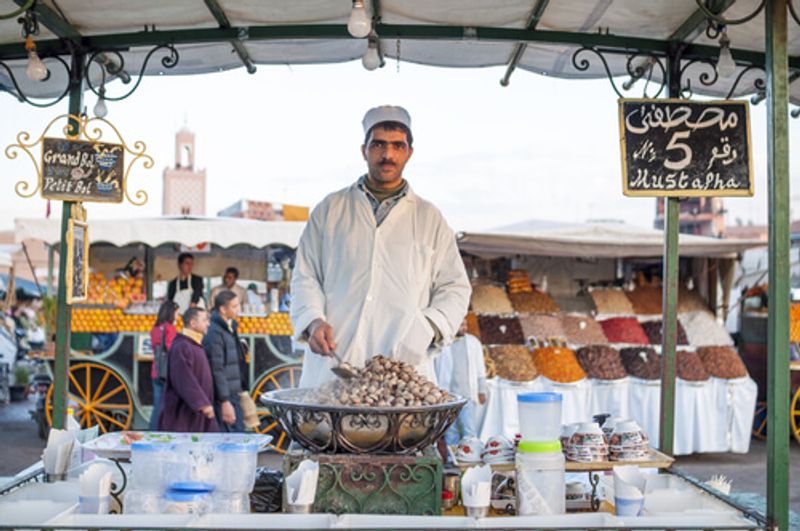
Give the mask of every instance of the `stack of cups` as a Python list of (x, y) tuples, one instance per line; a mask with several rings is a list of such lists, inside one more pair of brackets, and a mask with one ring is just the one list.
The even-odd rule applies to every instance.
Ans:
[(518, 447), (516, 459), (517, 493), (517, 515), (542, 515), (563, 514), (565, 510), (565, 461), (561, 448), (559, 437), (561, 430), (562, 395), (558, 393), (543, 392), (518, 394), (519, 427), (522, 437)]

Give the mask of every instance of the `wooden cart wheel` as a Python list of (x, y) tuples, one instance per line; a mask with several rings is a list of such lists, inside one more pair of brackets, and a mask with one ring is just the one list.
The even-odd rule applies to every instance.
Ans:
[[(77, 404), (75, 415), (82, 429), (98, 425), (101, 433), (130, 429), (133, 418), (133, 402), (129, 388), (117, 372), (104, 365), (94, 362), (82, 362), (71, 365), (69, 371), (69, 385), (68, 390), (69, 402)], [(54, 384), (51, 385), (46, 396), (46, 415), (48, 424), (52, 426)]]
[(262, 393), (270, 391), (298, 387), (302, 368), (302, 364), (286, 364), (277, 367), (266, 373), (258, 380), (251, 393), (253, 399), (256, 403), (260, 423), (255, 432), (272, 435), (272, 444), (279, 453), (285, 453), (290, 443), (290, 438), (276, 418), (271, 415), (268, 409), (259, 405), (259, 398)]
[(790, 414), (790, 419), (792, 431), (795, 439), (800, 443), (800, 388), (799, 386), (792, 398)]
[(757, 402), (754, 419), (752, 434), (756, 439), (764, 441), (767, 439), (767, 402)]

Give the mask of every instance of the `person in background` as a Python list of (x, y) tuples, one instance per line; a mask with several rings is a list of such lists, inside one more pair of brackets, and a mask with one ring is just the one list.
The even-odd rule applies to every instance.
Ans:
[(221, 291), (214, 300), (214, 309), (211, 314), (211, 322), (208, 332), (203, 341), (213, 374), (214, 392), (214, 406), (221, 432), (239, 432), (244, 431), (243, 417), (238, 395), (242, 392), (242, 384), (240, 359), (242, 355), (240, 341), (238, 335), (238, 324), (236, 320), (240, 310), (240, 301), (233, 291)]
[(193, 269), (194, 256), (190, 253), (181, 253), (178, 258), (179, 275), (168, 283), (167, 300), (173, 301), (177, 303), (181, 312), (185, 312), (188, 308), (197, 306), (204, 307), (206, 302), (203, 299), (203, 278), (192, 273)]
[(204, 309), (195, 307), (188, 310), (183, 315), (184, 331), (176, 336), (169, 354), (169, 368), (157, 428), (161, 431), (184, 432), (218, 432), (219, 428), (215, 418), (213, 403), (214, 386), (210, 367), (201, 343), (209, 327), (209, 315)]
[(234, 267), (228, 267), (224, 274), (222, 284), (212, 289), (210, 297), (210, 301), (214, 301), (219, 294), (223, 291), (232, 291), (239, 298), (240, 304), (247, 302), (247, 291), (236, 283), (239, 277), (239, 270)]
[[(171, 301), (164, 301), (159, 309), (155, 325), (150, 332), (151, 344), (154, 354), (162, 343), (168, 353), (177, 334), (176, 326), (179, 313), (179, 309), (177, 304)], [(155, 357), (151, 369), (151, 374), (153, 389), (153, 407), (148, 428), (152, 431), (157, 430), (158, 419), (165, 382), (165, 380), (159, 378), (157, 371), (157, 365)]]
[(439, 386), (453, 393), (469, 400), (461, 411), (457, 421), (451, 426), (445, 434), (445, 441), (449, 446), (457, 445), (461, 438), (469, 436), (474, 437), (478, 436), (476, 410), (479, 405), (485, 404), (487, 387), (482, 345), (476, 337), (467, 333), (467, 324), (465, 319), (456, 333), (456, 338), (452, 344), (443, 348), (441, 355), (436, 359), (436, 370)]
[(247, 288), (246, 296), (246, 303), (258, 309), (255, 311), (258, 313), (262, 313), (264, 304), (260, 296), (257, 291), (257, 285), (254, 283), (250, 283)]

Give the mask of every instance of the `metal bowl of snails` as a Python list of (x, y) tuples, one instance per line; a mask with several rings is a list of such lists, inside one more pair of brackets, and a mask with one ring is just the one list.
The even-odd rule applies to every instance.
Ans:
[(412, 454), (436, 442), (455, 421), (467, 400), (447, 393), (413, 372), (413, 367), (378, 355), (370, 361), (365, 368), (357, 370), (358, 376), (351, 381), (337, 381), (317, 389), (292, 389), (272, 391), (261, 395), (260, 401), (280, 423), (293, 440), (305, 448), (317, 453), (367, 453)]

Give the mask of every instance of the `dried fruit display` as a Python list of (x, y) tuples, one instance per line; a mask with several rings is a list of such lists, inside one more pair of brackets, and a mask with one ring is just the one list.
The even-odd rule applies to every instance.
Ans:
[(527, 316), (521, 316), (519, 320), (522, 328), (523, 334), (526, 339), (533, 338), (544, 340), (557, 339), (566, 339), (560, 316), (542, 315), (529, 315)]
[(606, 320), (599, 322), (609, 343), (615, 343), (641, 345), (645, 345), (649, 344), (648, 338), (637, 319), (630, 317), (619, 317)]
[[(641, 325), (646, 334), (651, 345), (661, 345), (663, 341), (663, 320), (656, 320), (654, 321), (650, 321), (642, 322)], [(677, 345), (689, 345), (688, 340), (684, 329), (679, 320), (677, 322)]]
[(525, 340), (519, 320), (515, 317), (502, 317), (490, 315), (480, 315), (478, 319), (481, 335), (482, 342), (486, 344), (523, 344)]
[(800, 303), (795, 303), (790, 305), (790, 342), (800, 342)]
[(733, 347), (723, 346), (719, 347), (701, 347), (697, 349), (697, 353), (708, 373), (712, 376), (723, 379), (734, 379), (746, 377), (748, 374), (747, 370), (741, 358), (738, 353)]
[(632, 305), (635, 314), (640, 315), (656, 315), (662, 313), (662, 292), (661, 288), (653, 287), (639, 287), (631, 291), (626, 293)]
[(528, 292), (533, 292), (528, 272), (525, 270), (520, 270), (518, 269), (509, 271), (507, 282), (508, 290), (510, 294)]
[(550, 380), (563, 383), (572, 383), (586, 378), (586, 374), (579, 364), (574, 351), (568, 348), (552, 347), (546, 347), (535, 350), (533, 354), (534, 362), (539, 373)]
[(313, 401), (319, 403), (329, 403), (347, 406), (382, 407), (402, 407), (441, 404), (452, 400), (452, 396), (416, 372), (414, 367), (401, 361), (378, 355), (369, 360), (363, 369), (356, 369), (357, 376), (348, 380), (337, 380), (328, 387), (321, 388), (314, 395)]
[(602, 345), (593, 345), (578, 349), (576, 353), (577, 360), (582, 368), (587, 374), (589, 378), (604, 380), (615, 380), (627, 377), (627, 373), (622, 363), (620, 353), (615, 349), (611, 347)]
[(639, 378), (649, 380), (656, 380), (661, 378), (661, 357), (654, 349), (647, 347), (629, 347), (620, 350), (620, 354), (624, 368), (630, 375)]
[(607, 344), (608, 341), (599, 323), (590, 317), (567, 315), (562, 316), (562, 325), (569, 344), (576, 345)]
[(680, 313), (685, 313), (699, 311), (710, 312), (710, 309), (702, 297), (697, 290), (689, 290), (682, 286), (679, 291), (677, 311)]
[(467, 325), (467, 332), (472, 335), (480, 339), (481, 339), (480, 329), (477, 315), (473, 312), (468, 312), (466, 317)]
[(710, 376), (697, 353), (692, 351), (677, 351), (676, 362), (677, 376), (682, 379), (688, 381), (704, 381), (708, 380)]
[(533, 380), (538, 376), (538, 372), (531, 355), (527, 348), (521, 345), (501, 345), (489, 347), (490, 356), (494, 362), (498, 376), (507, 380), (523, 382)]
[(505, 291), (502, 287), (493, 284), (485, 283), (477, 283), (472, 286), (471, 308), (475, 312), (485, 314), (510, 314), (514, 311), (510, 301)]
[(617, 289), (598, 289), (590, 292), (594, 304), (596, 308), (597, 313), (601, 314), (618, 315), (634, 315), (634, 310), (632, 305), (624, 291)]
[(733, 346), (733, 341), (729, 334), (713, 315), (707, 312), (692, 312), (679, 315), (679, 319), (685, 330), (689, 344), (696, 347), (705, 346)]
[(560, 309), (552, 298), (548, 294), (538, 290), (534, 290), (529, 292), (524, 292), (510, 293), (509, 297), (515, 312), (553, 314), (559, 313)]

